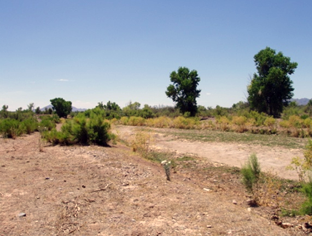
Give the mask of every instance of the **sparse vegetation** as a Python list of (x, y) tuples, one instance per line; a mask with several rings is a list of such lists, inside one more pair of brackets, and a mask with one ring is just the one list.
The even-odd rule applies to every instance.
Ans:
[(241, 170), (243, 178), (243, 182), (248, 192), (252, 193), (254, 194), (256, 186), (258, 183), (260, 178), (261, 168), (260, 170), (260, 165), (257, 158), (255, 154), (252, 154), (249, 158), (247, 162), (242, 168)]

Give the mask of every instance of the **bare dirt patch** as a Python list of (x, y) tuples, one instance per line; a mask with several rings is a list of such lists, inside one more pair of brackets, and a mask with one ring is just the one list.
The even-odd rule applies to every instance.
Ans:
[[(230, 185), (220, 182), (214, 174), (194, 172), (190, 169), (182, 169), (173, 174), (172, 181), (166, 181), (164, 171), (160, 164), (150, 162), (131, 152), (129, 147), (120, 144), (107, 148), (95, 146), (72, 146), (68, 147), (56, 146), (45, 146), (42, 153), (39, 147), (39, 133), (14, 139), (0, 139), (0, 235), (180, 235), (299, 235), (303, 233), (295, 228), (283, 229), (268, 219), (265, 214), (260, 215), (256, 209), (247, 210), (243, 191), (238, 188), (240, 179), (231, 177), (230, 173), (220, 173), (226, 180), (228, 174)], [(178, 150), (190, 152), (184, 141), (184, 149)], [(170, 141), (162, 137), (164, 141), (160, 145), (167, 142), (171, 148)], [(127, 136), (126, 132), (119, 130), (121, 136)], [(181, 147), (174, 146), (173, 150)]]
[[(144, 132), (149, 132), (153, 138), (152, 145), (153, 148), (166, 151), (173, 151), (177, 153), (194, 154), (200, 157), (207, 158), (209, 161), (221, 163), (231, 166), (240, 167), (244, 164), (250, 155), (254, 153), (256, 154), (263, 170), (275, 173), (280, 177), (284, 178), (297, 180), (299, 175), (294, 171), (286, 170), (286, 167), (290, 164), (293, 157), (303, 157), (303, 148), (296, 148), (276, 147), (260, 145), (255, 142), (250, 144), (246, 143), (236, 143), (238, 142), (227, 143), (215, 141), (211, 142), (193, 141), (179, 138), (169, 134), (179, 131), (172, 129), (166, 129), (165, 133), (162, 129), (152, 128)], [(126, 126), (118, 126), (117, 129), (120, 136), (130, 138), (137, 132), (141, 131), (142, 127)]]

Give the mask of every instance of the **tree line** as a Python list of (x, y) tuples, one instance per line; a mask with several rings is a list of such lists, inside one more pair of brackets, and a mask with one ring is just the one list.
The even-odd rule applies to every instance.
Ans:
[[(237, 108), (238, 105), (261, 113), (265, 113), (276, 118), (281, 116), (284, 108), (289, 106), (294, 91), (293, 82), (289, 77), (294, 73), (299, 63), (294, 62), (288, 57), (284, 56), (282, 52), (277, 52), (269, 47), (267, 47), (254, 55), (254, 60), (257, 72), (253, 74), (251, 81), (247, 88), (248, 97), (246, 102), (242, 104), (233, 104), (233, 108)], [(106, 105), (101, 102), (93, 109), (96, 113), (101, 114), (109, 118), (119, 118), (122, 116), (140, 116), (144, 118), (154, 118), (159, 109), (165, 115), (173, 116), (181, 114), (187, 117), (195, 116), (202, 114), (211, 108), (206, 108), (202, 106), (197, 106), (197, 99), (200, 95), (201, 90), (198, 87), (200, 79), (196, 70), (190, 70), (186, 67), (180, 67), (177, 71), (173, 71), (170, 75), (171, 84), (167, 88), (165, 92), (166, 96), (172, 99), (175, 105), (174, 109), (169, 107), (157, 108), (148, 106), (146, 103), (143, 108), (140, 108), (141, 104), (137, 102), (130, 102), (127, 106), (122, 109), (114, 102), (108, 101)], [(72, 103), (61, 98), (55, 98), (50, 100), (52, 107), (44, 112), (50, 114), (55, 113), (60, 117), (67, 117), (72, 111)], [(6, 114), (8, 107), (4, 105), (1, 112), (2, 116)], [(34, 103), (28, 104), (28, 110), (31, 111), (34, 109)], [(38, 106), (34, 111), (38, 114), (42, 113)], [(222, 110), (220, 106), (216, 106), (216, 113)], [(18, 111), (23, 111), (20, 107)]]

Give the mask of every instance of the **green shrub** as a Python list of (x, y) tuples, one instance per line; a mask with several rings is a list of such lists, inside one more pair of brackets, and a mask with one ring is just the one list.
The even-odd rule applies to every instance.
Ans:
[(276, 120), (272, 117), (267, 117), (264, 121), (264, 125), (267, 127), (273, 128), (276, 122)]
[(305, 202), (301, 205), (300, 213), (304, 215), (312, 215), (312, 181), (311, 177), (310, 177), (308, 182), (303, 184), (303, 186), (301, 190), (303, 193), (307, 198)]
[(305, 128), (312, 128), (312, 119), (310, 118), (306, 118), (305, 120), (304, 118), (303, 124)]
[(296, 115), (293, 115), (289, 117), (289, 122), (291, 127), (298, 128), (302, 128), (302, 124), (303, 122), (300, 117)]
[(131, 116), (128, 121), (128, 125), (135, 126), (143, 126), (145, 123), (145, 119), (141, 117)]
[(259, 180), (261, 171), (259, 162), (255, 154), (252, 154), (249, 158), (246, 164), (242, 167), (241, 171), (243, 178), (243, 183), (245, 186), (247, 190), (247, 191), (252, 193), (254, 190), (254, 186)]
[(40, 124), (39, 122), (39, 127), (44, 128), (44, 127), (48, 130), (52, 130), (56, 126), (54, 122), (48, 119), (43, 119), (45, 120), (41, 120)]
[(30, 119), (26, 119), (21, 122), (21, 126), (23, 127), (22, 129), (28, 134), (30, 134), (34, 132), (38, 129), (38, 124), (37, 120), (33, 118), (28, 118)]
[(103, 122), (103, 120), (99, 117), (98, 117), (91, 120), (90, 119), (89, 127), (89, 131), (90, 139), (91, 143), (93, 143), (104, 146), (107, 145), (108, 141), (115, 138), (115, 136), (114, 135), (109, 133), (110, 125), (108, 122)]
[(120, 122), (119, 120), (120, 124), (124, 125), (128, 125), (129, 118), (124, 116), (125, 117), (121, 117)]
[(91, 144), (95, 144), (104, 146), (108, 144), (106, 143), (115, 137), (113, 136), (115, 135), (109, 134), (110, 124), (107, 122), (103, 122), (101, 116), (92, 115), (91, 119), (86, 119), (84, 115), (78, 115), (72, 120), (67, 120), (65, 124), (64, 124), (59, 132), (54, 129), (49, 132), (43, 132), (43, 138), (55, 145), (56, 144), (66, 145), (75, 144), (82, 144), (86, 145)]
[(3, 119), (1, 123), (0, 131), (3, 135), (4, 137), (16, 139), (15, 138), (25, 133), (25, 126), (20, 124), (22, 123), (21, 122), (17, 120), (13, 119)]

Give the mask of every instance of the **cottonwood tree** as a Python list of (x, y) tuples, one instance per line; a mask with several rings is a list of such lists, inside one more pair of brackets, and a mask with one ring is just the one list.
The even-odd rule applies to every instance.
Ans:
[(266, 113), (275, 117), (279, 117), (282, 111), (283, 111), (283, 107), (288, 105), (290, 100), (293, 96), (293, 92), (294, 88), (292, 86), (293, 83), (289, 76), (289, 75), (293, 74), (298, 64), (295, 62), (291, 62), (289, 57), (285, 57), (282, 52), (277, 53), (272, 49), (267, 47), (254, 56), (255, 65), (258, 72), (254, 74), (250, 84), (247, 89), (249, 95), (248, 100), (251, 109)]
[(200, 95), (201, 90), (198, 90), (197, 87), (200, 81), (196, 70), (189, 71), (189, 69), (185, 67), (180, 67), (177, 72), (173, 71), (170, 75), (170, 79), (173, 84), (169, 85), (167, 88), (166, 95), (170, 98), (176, 103), (176, 107), (178, 107), (183, 114), (188, 113), (192, 116), (195, 116), (197, 109), (197, 105), (196, 100)]
[(53, 107), (53, 111), (54, 109), (56, 113), (59, 117), (63, 117), (66, 118), (68, 114), (69, 115), (72, 110), (72, 102), (70, 101), (66, 101), (62, 98), (53, 98), (55, 99), (51, 99), (50, 101)]

